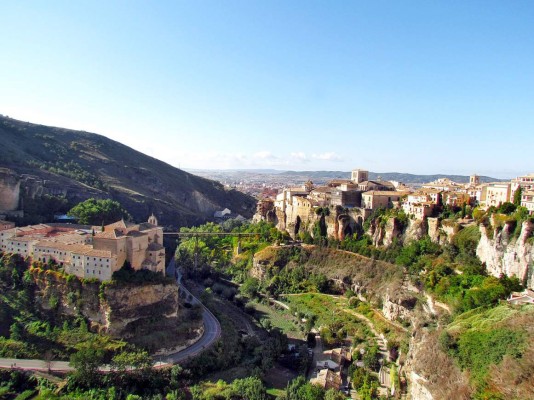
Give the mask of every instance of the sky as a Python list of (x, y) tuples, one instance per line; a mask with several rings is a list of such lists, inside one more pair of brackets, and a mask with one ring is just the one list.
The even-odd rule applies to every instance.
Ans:
[(534, 171), (534, 1), (361, 1), (219, 0), (177, 1), (22, 0), (0, 2), (0, 113), (21, 120), (102, 134), (175, 166), (186, 169), (270, 168), (288, 170), (347, 170), (361, 168), (377, 172), (480, 174), (504, 179)]

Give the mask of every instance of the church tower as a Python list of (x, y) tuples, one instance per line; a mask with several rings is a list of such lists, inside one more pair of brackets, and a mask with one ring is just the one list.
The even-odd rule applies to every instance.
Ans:
[(154, 214), (152, 213), (150, 217), (148, 219), (148, 223), (156, 226), (158, 225), (158, 221)]
[(352, 171), (351, 179), (353, 182), (358, 184), (359, 183), (370, 180), (369, 179), (368, 176), (369, 175), (368, 171), (360, 169), (356, 169)]
[(470, 176), (470, 186), (478, 186), (480, 183), (480, 177), (478, 175), (474, 174)]

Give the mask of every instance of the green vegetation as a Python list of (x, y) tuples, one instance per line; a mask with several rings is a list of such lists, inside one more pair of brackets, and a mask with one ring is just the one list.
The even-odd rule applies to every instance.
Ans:
[(327, 346), (332, 347), (343, 344), (348, 337), (355, 343), (360, 343), (369, 340), (373, 341), (374, 336), (367, 325), (359, 318), (352, 314), (344, 311), (348, 308), (348, 302), (346, 298), (316, 293), (296, 295), (285, 296), (283, 301), (289, 304), (291, 313), (297, 315), (299, 319), (305, 319), (308, 332), (312, 327), (320, 328), (320, 332), (323, 343)]
[(24, 192), (21, 195), (24, 208), (24, 216), (19, 218), (10, 218), (18, 225), (22, 226), (32, 224), (36, 224), (54, 221), (54, 216), (58, 214), (65, 214), (71, 207), (69, 202), (64, 196), (54, 196), (46, 194), (33, 197)]
[[(442, 332), (439, 339), (442, 350), (453, 357), (462, 370), (468, 370), (472, 382), (477, 392), (477, 398), (501, 398), (497, 389), (487, 383), (495, 377), (489, 375), (489, 370), (497, 371), (492, 367), (500, 364), (505, 357), (516, 363), (520, 361), (532, 340), (528, 335), (528, 328), (534, 319), (534, 308), (530, 306), (525, 306), (518, 308), (503, 304), (493, 308), (478, 308), (457, 316), (453, 322)], [(516, 376), (516, 384), (523, 383), (523, 378)], [(523, 360), (528, 363), (532, 366), (533, 360)], [(496, 397), (485, 397), (491, 395)]]
[(121, 219), (130, 220), (131, 218), (130, 214), (118, 202), (108, 199), (102, 200), (98, 200), (91, 198), (81, 203), (80, 203), (68, 211), (68, 215), (76, 218), (80, 224), (97, 225), (106, 225), (121, 220)]
[(193, 400), (236, 399), (259, 400), (266, 400), (267, 396), (266, 389), (261, 380), (256, 377), (250, 377), (242, 379), (236, 379), (230, 384), (220, 380), (216, 383), (206, 382), (194, 386), (190, 389)]
[(518, 278), (509, 278), (505, 276), (498, 278), (488, 276), (476, 255), (476, 247), (480, 238), (480, 233), (477, 226), (473, 225), (460, 230), (453, 238), (453, 244), (441, 246), (432, 242), (428, 236), (416, 241), (412, 241), (402, 247), (397, 243), (386, 249), (373, 246), (370, 239), (366, 235), (359, 239), (347, 238), (341, 244), (341, 248), (383, 260), (393, 261), (398, 265), (405, 267), (410, 274), (414, 283), (422, 283), (427, 290), (436, 295), (439, 299), (452, 305), (460, 312), (483, 306), (495, 305), (500, 300), (505, 298), (513, 291), (522, 290)]
[(486, 234), (487, 232), (488, 237), (493, 238), (494, 230), (501, 231), (506, 224), (511, 228), (512, 238), (516, 238), (519, 236), (521, 228), (523, 222), (528, 220), (534, 223), (534, 218), (531, 216), (526, 208), (516, 204), (515, 203), (505, 202), (497, 208), (493, 207), (489, 207), (486, 211), (476, 208), (473, 212), (473, 216), (477, 222), (483, 224), (487, 229)]
[[(95, 334), (88, 330), (87, 321), (80, 315), (72, 317), (58, 314), (55, 310), (58, 304), (58, 298), (54, 296), (49, 296), (47, 307), (39, 308), (35, 293), (36, 289), (34, 277), (46, 280), (51, 284), (63, 276), (53, 263), (45, 264), (34, 262), (30, 268), (27, 261), (16, 255), (0, 253), (0, 357), (35, 358), (48, 352), (53, 359), (67, 359), (79, 350), (89, 346), (95, 346), (102, 350), (108, 358), (128, 345), (124, 342), (112, 339), (108, 336)], [(78, 301), (74, 292), (73, 301)]]

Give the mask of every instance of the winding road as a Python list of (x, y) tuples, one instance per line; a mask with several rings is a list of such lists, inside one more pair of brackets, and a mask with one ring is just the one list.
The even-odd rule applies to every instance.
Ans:
[(190, 346), (178, 352), (168, 355), (155, 357), (155, 366), (158, 367), (181, 362), (198, 354), (210, 346), (216, 341), (218, 340), (221, 334), (221, 328), (219, 322), (209, 309), (202, 304), (189, 290), (184, 287), (181, 281), (181, 275), (175, 266), (175, 260), (173, 257), (167, 268), (167, 276), (175, 276), (180, 287), (180, 290), (185, 293), (187, 298), (191, 298), (191, 304), (195, 305), (200, 304), (203, 309), (203, 314), (204, 332), (201, 338), (196, 342)]
[[(184, 361), (193, 357), (200, 353), (209, 347), (220, 338), (221, 332), (221, 327), (219, 322), (213, 314), (194, 296), (183, 285), (181, 281), (181, 275), (176, 268), (174, 256), (167, 267), (167, 275), (176, 277), (180, 290), (186, 294), (188, 298), (191, 298), (191, 304), (200, 304), (203, 310), (203, 314), (204, 332), (200, 339), (192, 345), (177, 352), (167, 355), (154, 357), (154, 368), (161, 368)], [(0, 358), (0, 368), (38, 371), (69, 372), (74, 370), (67, 361), (54, 361), (22, 359), (4, 358)], [(104, 366), (99, 369), (102, 372), (110, 372), (109, 366)]]

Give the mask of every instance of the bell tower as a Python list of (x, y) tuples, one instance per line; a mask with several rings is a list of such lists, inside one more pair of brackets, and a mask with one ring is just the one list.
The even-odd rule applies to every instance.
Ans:
[(480, 184), (480, 177), (478, 175), (474, 174), (470, 176), (470, 186), (476, 186)]
[(158, 225), (158, 221), (154, 214), (152, 213), (150, 217), (148, 219), (148, 223), (156, 226)]
[(368, 171), (360, 169), (355, 169), (354, 171), (353, 169), (351, 176), (351, 180), (355, 183), (360, 183), (366, 181), (368, 181), (368, 175), (369, 175)]

